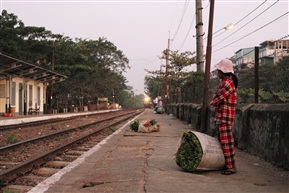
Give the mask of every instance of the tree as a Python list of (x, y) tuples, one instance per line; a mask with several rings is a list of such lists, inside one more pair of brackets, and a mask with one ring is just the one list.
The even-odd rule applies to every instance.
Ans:
[(86, 103), (94, 101), (99, 97), (107, 97), (111, 99), (114, 91), (115, 99), (127, 99), (118, 95), (130, 92), (131, 88), (125, 84), (127, 84), (126, 78), (122, 74), (129, 66), (129, 62), (125, 55), (114, 44), (103, 37), (96, 40), (84, 40), (77, 37), (74, 42), (70, 37), (54, 34), (42, 27), (25, 26), (23, 22), (13, 13), (9, 13), (4, 9), (0, 18), (0, 51), (7, 53), (15, 57), (43, 67), (52, 70), (52, 61), (54, 58), (54, 70), (68, 77), (65, 81), (60, 84), (55, 84), (53, 88), (54, 98), (62, 99), (66, 103), (68, 99), (67, 97), (70, 96), (70, 101), (76, 103), (81, 96)]
[(44, 27), (25, 26), (23, 22), (19, 20), (17, 16), (12, 13), (9, 13), (5, 10), (3, 10), (0, 19), (0, 51), (6, 53), (13, 55), (13, 56), (32, 63), (35, 63), (39, 61), (47, 61), (47, 55), (49, 49), (50, 51), (52, 46), (50, 43), (51, 39), (58, 36), (51, 33), (51, 31), (47, 31)]
[[(190, 51), (180, 53), (177, 51), (170, 51), (170, 55), (169, 59), (171, 64), (167, 67), (168, 69), (168, 79), (169, 91), (169, 95), (171, 99), (170, 102), (178, 102), (183, 100), (182, 94), (186, 89), (186, 84), (193, 72), (188, 72), (184, 71), (185, 67), (190, 66), (196, 62), (195, 52), (188, 52)], [(146, 94), (152, 98), (154, 98), (159, 95), (162, 95), (164, 99), (165, 79), (166, 74), (160, 71), (152, 71), (146, 70), (150, 75), (145, 77), (145, 84)], [(167, 50), (164, 50), (162, 55), (166, 56)]]
[[(275, 65), (272, 63), (274, 62), (263, 65), (260, 65), (259, 70), (259, 94), (260, 102), (265, 103), (283, 103), (289, 101), (288, 95), (289, 91), (289, 80), (288, 76), (289, 68), (289, 57), (283, 57), (283, 59)], [(249, 69), (243, 69), (236, 72), (238, 74), (239, 82), (238, 92), (239, 96), (239, 101), (244, 102), (253, 102), (254, 96), (254, 89), (255, 81), (254, 68)]]
[(160, 76), (147, 75), (146, 77), (145, 75), (145, 93), (152, 98), (152, 99), (157, 97), (158, 96), (163, 96), (164, 98), (164, 92), (165, 84), (164, 77)]

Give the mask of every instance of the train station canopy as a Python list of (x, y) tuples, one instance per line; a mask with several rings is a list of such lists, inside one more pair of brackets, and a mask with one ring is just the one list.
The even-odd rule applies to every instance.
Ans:
[(27, 62), (23, 61), (7, 55), (0, 52), (0, 77), (1, 75), (5, 76), (20, 77), (24, 78), (31, 79), (45, 83), (55, 83), (63, 81), (68, 77), (65, 76), (50, 70), (44, 68), (38, 65), (31, 64)]

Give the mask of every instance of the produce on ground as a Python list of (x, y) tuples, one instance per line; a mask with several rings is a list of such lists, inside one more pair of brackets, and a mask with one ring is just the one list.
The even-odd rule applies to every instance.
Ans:
[(159, 132), (160, 130), (160, 125), (157, 123), (153, 125), (153, 132)]
[(130, 129), (136, 132), (138, 131), (139, 126), (139, 122), (140, 121), (136, 120), (131, 124), (129, 125)]
[(151, 126), (149, 118), (147, 121), (146, 119), (143, 123), (143, 126), (147, 127)]
[(150, 124), (153, 125), (157, 124), (158, 123), (154, 120), (156, 119), (152, 119), (151, 121), (150, 119)]
[(147, 133), (152, 132), (159, 132), (160, 130), (160, 126), (155, 119), (148, 119), (146, 120), (141, 122), (141, 123), (137, 120), (136, 120), (131, 124), (128, 126), (130, 127), (132, 131), (139, 132)]
[(182, 137), (180, 146), (177, 151), (175, 158), (177, 165), (181, 167), (184, 170), (190, 172), (194, 172), (200, 163), (203, 155), (203, 152), (202, 147), (198, 139), (194, 133), (192, 132), (186, 131), (188, 132), (184, 132)]

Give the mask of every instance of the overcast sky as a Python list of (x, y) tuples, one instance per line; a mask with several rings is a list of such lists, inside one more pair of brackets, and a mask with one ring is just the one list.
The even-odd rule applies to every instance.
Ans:
[[(183, 0), (178, 1), (146, 0), (133, 0), (129, 1), (117, 0), (112, 1), (86, 0), (81, 1), (67, 0), (32, 0), (28, 1), (24, 0), (0, 0), (1, 11), (4, 9), (18, 16), (18, 19), (22, 20), (26, 26), (31, 26), (44, 27), (54, 33), (58, 33), (72, 38), (93, 39), (97, 39), (100, 37), (106, 37), (108, 41), (114, 43), (127, 57), (130, 61), (131, 68), (124, 74), (128, 81), (128, 85), (133, 86), (134, 90), (137, 94), (144, 94), (144, 78), (147, 73), (143, 69), (158, 70), (165, 61), (158, 58), (161, 54), (168, 46), (168, 38), (172, 39), (170, 49), (184, 51), (196, 52), (196, 44), (194, 35), (196, 34), (195, 7), (195, 1)], [(228, 58), (234, 55), (239, 49), (257, 46), (262, 42), (266, 40), (276, 40), (288, 35), (288, 13), (289, 9), (288, 0), (271, 1), (257, 0), (216, 0), (213, 31), (218, 33), (214, 34), (213, 39), (213, 49), (211, 65), (212, 66), (223, 58)], [(208, 29), (209, 5), (209, 1), (202, 1), (203, 7), (203, 29), (206, 38)], [(237, 25), (231, 30), (224, 30), (223, 28), (231, 23)], [(207, 43), (205, 39), (204, 44), (204, 54), (205, 54)], [(196, 69), (193, 64), (192, 69)]]

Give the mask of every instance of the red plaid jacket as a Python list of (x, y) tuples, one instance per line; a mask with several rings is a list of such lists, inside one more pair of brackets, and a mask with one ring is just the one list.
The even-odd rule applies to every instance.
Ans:
[(214, 93), (213, 99), (210, 103), (210, 105), (214, 106), (215, 108), (216, 117), (215, 118), (216, 122), (230, 124), (228, 125), (232, 125), (234, 121), (235, 113), (235, 109), (237, 101), (237, 90), (234, 85), (233, 80), (229, 78), (222, 80), (222, 81), (219, 85), (218, 89), (215, 94)]

